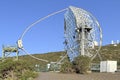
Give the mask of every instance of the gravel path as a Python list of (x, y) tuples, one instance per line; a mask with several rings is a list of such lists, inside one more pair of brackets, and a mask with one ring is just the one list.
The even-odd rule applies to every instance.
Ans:
[(120, 80), (120, 73), (93, 73), (84, 75), (78, 74), (66, 74), (51, 72), (41, 72), (38, 78), (34, 79), (37, 80)]

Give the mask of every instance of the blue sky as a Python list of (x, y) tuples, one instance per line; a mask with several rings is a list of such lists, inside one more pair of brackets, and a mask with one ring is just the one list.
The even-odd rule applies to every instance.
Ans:
[[(2, 54), (2, 45), (14, 45), (21, 35), (22, 33), (27, 27), (28, 26), (37, 20), (41, 18), (46, 16), (51, 13), (68, 7), (70, 6), (74, 6), (85, 9), (86, 10), (93, 14), (98, 20), (103, 30), (103, 45), (110, 44), (111, 42), (111, 40), (118, 41), (116, 40), (120, 40), (120, 35), (119, 37), (120, 31), (120, 0), (1, 0), (0, 3), (0, 50)], [(64, 36), (64, 13), (66, 12), (61, 12), (63, 13), (58, 14), (43, 21), (31, 28), (26, 34), (23, 39), (23, 44), (26, 50), (31, 53), (43, 53), (48, 52), (59, 51), (64, 50), (64, 44), (63, 46)], [(1, 53), (0, 55), (1, 57)]]

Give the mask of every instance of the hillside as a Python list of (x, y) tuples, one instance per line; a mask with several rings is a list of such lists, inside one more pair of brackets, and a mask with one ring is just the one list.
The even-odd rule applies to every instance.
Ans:
[(62, 55), (63, 57), (65, 54), (65, 52), (63, 51), (59, 51), (61, 52), (51, 52), (43, 54), (34, 54), (33, 56), (37, 57), (38, 58), (47, 60), (50, 62), (45, 62), (34, 59), (27, 55), (21, 56), (19, 58), (20, 61), (21, 59), (25, 61), (26, 61), (32, 65), (30, 66), (35, 66), (36, 64), (40, 66), (42, 68), (46, 68), (46, 64), (50, 63), (51, 62), (55, 62), (60, 60)]
[[(120, 65), (120, 44), (116, 45), (118, 46), (111, 45), (107, 45), (103, 46), (102, 47), (100, 51), (100, 55), (101, 53), (102, 60), (117, 60), (118, 61), (118, 65)], [(59, 51), (61, 52), (53, 52), (42, 54), (34, 54), (34, 56), (36, 56), (38, 58), (44, 59), (49, 61), (50, 62), (55, 62), (61, 59), (60, 57), (65, 55), (65, 52), (63, 51)], [(30, 57), (31, 56), (23, 55), (25, 56), (21, 56), (18, 58), (26, 61), (32, 65), (33, 66), (35, 66), (37, 64), (41, 65), (42, 67), (46, 65), (47, 63), (48, 65), (48, 63), (36, 60)], [(96, 60), (97, 59), (93, 60), (96, 61)]]
[(117, 44), (117, 46), (112, 45), (110, 44), (111, 45), (102, 46), (101, 50), (100, 51), (101, 57), (102, 55), (102, 60), (114, 60), (118, 61), (118, 65), (120, 65), (120, 44)]
[[(51, 62), (55, 62), (60, 60), (62, 56), (66, 55), (65, 54), (65, 51), (62, 51), (58, 52), (51, 52), (43, 54), (34, 54), (32, 55), (38, 58), (47, 60), (50, 62), (45, 62), (34, 59), (27, 55), (19, 56), (19, 61), (9, 60), (9, 58), (6, 60), (5, 60), (4, 64), (2, 61), (0, 64), (1, 65), (0, 68), (0, 76), (2, 79), (3, 80), (3, 77), (4, 79), (7, 75), (8, 77), (6, 78), (12, 78), (14, 77), (11, 77), (11, 71), (14, 72), (14, 76), (16, 76), (15, 79), (17, 76), (17, 78), (21, 77), (22, 78), (26, 78), (24, 77), (28, 78), (32, 76), (33, 78), (38, 75), (35, 72), (34, 74), (34, 70), (37, 71), (45, 71), (47, 70), (47, 66), (46, 65)], [(103, 46), (102, 47), (100, 51), (100, 55), (101, 53), (102, 60), (117, 60), (118, 64), (118, 69), (120, 69), (120, 44), (116, 45), (118, 46), (111, 45), (107, 45)], [(100, 59), (96, 57), (93, 61), (96, 62)], [(22, 74), (22, 70), (23, 72), (24, 70), (28, 72), (25, 72), (25, 74)], [(19, 72), (20, 70), (21, 72), (21, 73)], [(55, 70), (55, 65), (54, 68)], [(6, 76), (3, 75), (5, 74)], [(12, 80), (14, 79), (10, 79)], [(24, 75), (26, 76), (23, 76)]]
[[(45, 71), (47, 66), (45, 65), (51, 62), (55, 62), (60, 60), (62, 56), (66, 55), (65, 54), (65, 51), (61, 51), (59, 52), (53, 52), (42, 54), (33, 54), (33, 56), (37, 56), (35, 57), (43, 59), (50, 61), (49, 62), (45, 62), (36, 60), (27, 55), (19, 56), (19, 61), (12, 61), (14, 60), (10, 61), (9, 58), (7, 61), (6, 59), (4, 63), (2, 62), (1, 61), (0, 71), (0, 75), (1, 79), (0, 80), (3, 80), (3, 78), (11, 78), (8, 80), (12, 79), (10, 80), (14, 80), (13, 78), (27, 78), (23, 80), (25, 80), (31, 77), (32, 75), (32, 79), (33, 78), (37, 76), (37, 74), (33, 72), (36, 72), (31, 70), (41, 71), (39, 70), (44, 71)], [(118, 62), (118, 66), (120, 66), (120, 44), (116, 45), (118, 46), (111, 45), (107, 45), (103, 46), (102, 47), (100, 51), (101, 57), (102, 55), (102, 60), (117, 60)], [(94, 59), (95, 63), (98, 59), (96, 56), (96, 59)], [(37, 65), (36, 64), (40, 66), (38, 67), (34, 66)], [(28, 72), (23, 73), (21, 72), (26, 71)], [(54, 76), (51, 77), (51, 80), (52, 80), (52, 77), (56, 77)], [(16, 76), (14, 77), (10, 77), (12, 76)], [(4, 74), (7, 76), (2, 75)], [(119, 68), (120, 70), (120, 67), (118, 67)], [(13, 74), (14, 71), (14, 75)], [(64, 73), (63, 75), (65, 75)], [(111, 77), (110, 75), (109, 77)], [(118, 76), (117, 78), (119, 78)], [(15, 79), (17, 80), (19, 79)], [(39, 78), (38, 80), (40, 80)], [(41, 76), (40, 77), (41, 79)]]

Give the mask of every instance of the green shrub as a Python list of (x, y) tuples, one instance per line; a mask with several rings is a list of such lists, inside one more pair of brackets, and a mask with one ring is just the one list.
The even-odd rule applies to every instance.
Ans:
[(72, 63), (68, 61), (65, 61), (61, 66), (60, 72), (67, 73), (73, 72), (72, 65)]
[(72, 62), (69, 61), (69, 57), (66, 57), (64, 61), (61, 65), (60, 72), (65, 73), (69, 73), (74, 72), (73, 67), (72, 69), (73, 65)]
[(22, 80), (29, 80), (27, 79), (33, 80), (36, 76), (37, 78), (38, 74), (29, 70), (26, 70), (22, 75), (20, 78)]
[(75, 58), (73, 64), (74, 70), (75, 68), (76, 73), (81, 73), (82, 74), (87, 73), (88, 70), (90, 70), (90, 61), (91, 61), (89, 57), (85, 56), (79, 56)]
[[(32, 69), (34, 68), (30, 67), (29, 63), (21, 60), (19, 61), (14, 61), (10, 59), (9, 59), (7, 60), (6, 60), (2, 62), (0, 62), (0, 80), (2, 79), (3, 80), (6, 78), (7, 79), (11, 79), (12, 77), (12, 80), (27, 80), (27, 78), (32, 77), (33, 78), (36, 76), (36, 72), (35, 74)], [(22, 79), (23, 78), (25, 79)]]

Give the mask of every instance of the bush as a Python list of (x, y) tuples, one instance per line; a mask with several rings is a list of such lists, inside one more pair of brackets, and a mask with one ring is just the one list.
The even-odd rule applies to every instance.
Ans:
[(82, 74), (87, 73), (88, 70), (90, 70), (90, 61), (91, 61), (89, 57), (85, 56), (79, 56), (77, 57), (76, 57), (73, 63), (74, 68), (76, 72), (77, 73), (81, 73)]
[(20, 78), (22, 79), (20, 80), (29, 80), (27, 79), (33, 80), (37, 75), (38, 77), (37, 73), (33, 72), (29, 70), (26, 70)]
[(72, 67), (73, 65), (71, 64), (73, 63), (69, 61), (69, 57), (66, 57), (64, 61), (61, 65), (60, 72), (65, 73), (75, 72), (74, 71)]
[(60, 72), (67, 73), (73, 72), (74, 70), (72, 68), (72, 63), (68, 62), (70, 61), (65, 61), (61, 66)]
[[(35, 77), (35, 73), (33, 73), (32, 69), (34, 68), (30, 67), (30, 66), (27, 62), (23, 61), (14, 61), (9, 59), (7, 60), (6, 60), (2, 62), (0, 62), (0, 80), (2, 79), (2, 80), (6, 79), (19, 80), (27, 80), (27, 78), (31, 77), (34, 78)], [(26, 78), (26, 79), (22, 79), (23, 77)]]

